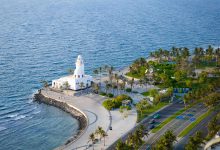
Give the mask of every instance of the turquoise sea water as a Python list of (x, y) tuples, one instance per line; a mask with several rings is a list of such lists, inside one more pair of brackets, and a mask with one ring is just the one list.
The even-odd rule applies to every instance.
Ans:
[(0, 0), (0, 145), (0, 149), (5, 150), (11, 149), (28, 150), (45, 150), (52, 149), (59, 145), (64, 143), (78, 128), (78, 122), (69, 115), (55, 108), (42, 104), (37, 104), (32, 101), (32, 95), (37, 89), (41, 87), (39, 81), (43, 79), (50, 81), (55, 78), (67, 74), (67, 69), (73, 67), (75, 59), (78, 54), (82, 54), (86, 62), (86, 69), (87, 73), (91, 73), (94, 68), (104, 64), (110, 64), (118, 68), (124, 67), (137, 58), (141, 56), (147, 57), (150, 51), (160, 47), (165, 48), (185, 46), (191, 48), (197, 46), (204, 46), (211, 44), (218, 46), (220, 43), (220, 0), (148, 0), (114, 0)]

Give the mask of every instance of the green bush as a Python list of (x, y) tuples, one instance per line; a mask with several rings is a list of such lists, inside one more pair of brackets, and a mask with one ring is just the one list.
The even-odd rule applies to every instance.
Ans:
[(115, 105), (114, 104), (112, 100), (110, 99), (105, 100), (102, 104), (107, 110), (112, 110), (110, 109), (114, 108)]
[(123, 95), (118, 95), (117, 97), (110, 99), (105, 100), (102, 105), (108, 110), (110, 110), (114, 108), (118, 108), (122, 105), (122, 101), (125, 100), (131, 100), (132, 103), (132, 101), (131, 97), (130, 97), (126, 95), (122, 94)]
[(109, 92), (108, 97), (112, 98), (114, 96), (111, 92), (110, 94)]
[(131, 92), (132, 91), (131, 88), (126, 88), (126, 92)]
[(124, 109), (129, 110), (131, 110), (131, 107), (129, 106), (120, 106), (120, 110)]
[(149, 92), (150, 96), (155, 97), (156, 97), (157, 94), (158, 96), (158, 90), (156, 89), (150, 89)]
[(102, 92), (100, 92), (101, 97), (102, 96), (106, 96), (106, 93)]

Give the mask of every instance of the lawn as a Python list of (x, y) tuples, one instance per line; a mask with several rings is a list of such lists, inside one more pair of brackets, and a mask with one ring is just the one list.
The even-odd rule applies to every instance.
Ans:
[(178, 136), (179, 137), (184, 137), (185, 136), (198, 124), (209, 115), (211, 115), (209, 114), (213, 111), (210, 111), (210, 110), (206, 112), (200, 116), (192, 123), (183, 130)]
[(140, 112), (138, 112), (138, 117), (137, 122), (139, 122), (146, 117), (160, 109), (165, 106), (169, 104), (168, 102), (160, 102), (159, 104), (155, 105), (154, 105), (150, 108), (147, 109), (142, 112), (142, 116)]
[(182, 109), (177, 112), (171, 116), (169, 117), (161, 123), (155, 128), (151, 131), (154, 133), (155, 133), (165, 126), (167, 124), (174, 119), (179, 115), (186, 111), (188, 108), (184, 109), (186, 108)]
[(146, 68), (147, 67), (144, 66), (140, 67), (138, 72), (136, 73), (134, 73), (130, 72), (126, 73), (126, 77), (127, 76), (139, 79), (144, 77), (146, 69)]
[(149, 91), (148, 91), (141, 93), (143, 96), (149, 96), (150, 95)]
[(207, 62), (203, 61), (204, 62), (200, 62), (196, 67), (200, 69), (203, 69), (207, 67), (216, 67), (216, 62), (215, 61), (211, 62)]

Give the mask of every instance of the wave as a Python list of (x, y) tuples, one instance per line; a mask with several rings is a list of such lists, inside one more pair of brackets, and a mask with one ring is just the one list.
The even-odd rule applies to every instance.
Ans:
[(0, 126), (0, 131), (6, 130), (8, 128)]
[(5, 117), (9, 118), (13, 118), (18, 116), (20, 114), (17, 113), (15, 114), (8, 115)]
[(1, 116), (6, 116), (13, 115), (13, 113), (17, 114), (15, 113), (22, 111), (22, 109), (18, 109), (16, 110), (12, 110), (8, 112), (4, 112), (1, 114), (0, 115)]
[(40, 110), (38, 111), (34, 111), (33, 114), (37, 114), (41, 112)]
[(28, 116), (22, 115), (20, 115), (16, 117), (12, 120), (19, 120), (24, 118)]

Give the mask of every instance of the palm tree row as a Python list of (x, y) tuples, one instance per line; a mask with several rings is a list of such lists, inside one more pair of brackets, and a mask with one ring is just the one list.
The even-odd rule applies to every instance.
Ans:
[(168, 130), (169, 131), (166, 131), (164, 135), (161, 137), (159, 141), (157, 141), (157, 142), (153, 148), (153, 150), (172, 150), (173, 148), (173, 144), (176, 140), (176, 136), (174, 135), (172, 131)]
[(195, 135), (190, 137), (189, 141), (185, 146), (185, 150), (196, 150), (200, 148), (201, 148), (201, 144), (204, 143), (203, 140), (203, 138), (201, 132), (196, 132), (196, 134)]
[(123, 141), (119, 140), (116, 146), (116, 150), (135, 150), (133, 149), (137, 150), (143, 143), (143, 140), (142, 140), (144, 137), (149, 135), (149, 134), (146, 129), (143, 125), (140, 125), (140, 127), (134, 131), (135, 132), (129, 134), (125, 142), (121, 142)]
[(88, 143), (91, 142), (92, 142), (93, 148), (94, 150), (94, 144), (96, 143), (97, 139), (96, 137), (98, 136), (100, 138), (97, 140), (101, 141), (103, 137), (104, 139), (104, 147), (105, 145), (105, 137), (108, 136), (106, 132), (104, 131), (102, 127), (98, 126), (98, 127), (95, 132), (96, 133), (92, 133), (89, 135), (89, 139)]
[(172, 58), (178, 57), (177, 58), (181, 57), (186, 58), (190, 56), (190, 54), (189, 49), (185, 47), (181, 48), (180, 46), (180, 48), (172, 47), (171, 50), (165, 50), (161, 49), (161, 48), (155, 51), (150, 53), (150, 56), (158, 59), (159, 63), (162, 60), (170, 60)]
[(214, 80), (213, 82), (209, 82), (207, 86), (205, 87), (203, 87), (195, 89), (184, 95), (184, 100), (183, 98), (185, 105), (190, 104), (191, 104), (200, 100), (202, 100), (202, 101), (207, 107), (214, 106), (215, 103), (218, 102), (218, 98), (220, 94), (216, 92), (215, 92), (220, 86), (220, 79), (216, 79), (218, 80)]

